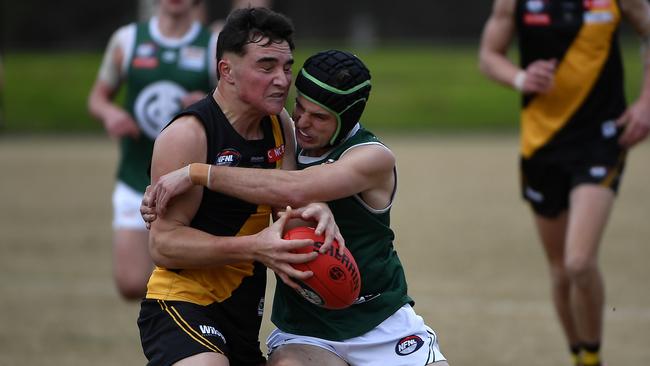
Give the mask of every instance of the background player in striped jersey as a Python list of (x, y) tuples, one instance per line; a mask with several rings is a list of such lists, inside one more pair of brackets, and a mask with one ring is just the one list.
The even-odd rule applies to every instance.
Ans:
[[(480, 68), (488, 77), (522, 92), (521, 132), (521, 193), (532, 207), (538, 232), (544, 247), (550, 270), (554, 305), (576, 365), (592, 366), (601, 364), (600, 347), (602, 340), (604, 285), (598, 262), (598, 250), (622, 175), (627, 150), (647, 137), (650, 126), (650, 77), (646, 70), (640, 97), (627, 108), (623, 88), (623, 73), (617, 33), (622, 14), (641, 37), (645, 46), (642, 55), (645, 69), (650, 63), (650, 7), (646, 0), (496, 0), (482, 36), (480, 51)], [(516, 66), (507, 56), (508, 46), (516, 33), (519, 43), (521, 66)]]

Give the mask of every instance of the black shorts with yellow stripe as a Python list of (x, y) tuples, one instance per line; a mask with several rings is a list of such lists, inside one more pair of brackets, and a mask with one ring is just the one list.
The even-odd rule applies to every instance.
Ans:
[(223, 313), (219, 303), (204, 306), (188, 302), (144, 299), (141, 304), (141, 308), (138, 322), (143, 350), (145, 355), (149, 361), (148, 365), (171, 365), (180, 360), (200, 353), (209, 352), (219, 353), (228, 357), (231, 366), (250, 366), (263, 364), (265, 360), (260, 349), (259, 336), (259, 326), (255, 326), (259, 320), (254, 317), (247, 320), (253, 321), (252, 327), (247, 327), (241, 324), (241, 319), (234, 319)]
[(529, 202), (534, 212), (542, 217), (554, 218), (569, 208), (569, 199), (570, 193), (576, 186), (584, 184), (593, 184), (607, 187), (617, 194), (625, 164), (625, 152), (621, 152), (616, 164), (603, 164), (592, 162), (558, 161), (547, 161), (539, 159), (527, 159), (521, 158), (520, 163), (521, 192), (523, 199)]

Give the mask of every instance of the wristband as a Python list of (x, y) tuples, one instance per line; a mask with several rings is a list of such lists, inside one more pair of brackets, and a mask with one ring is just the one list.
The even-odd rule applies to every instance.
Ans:
[(527, 76), (525, 71), (519, 71), (515, 76), (513, 82), (513, 87), (517, 90), (521, 92), (523, 92), (524, 86), (525, 81)]
[(189, 174), (192, 184), (197, 185), (201, 185), (209, 188), (209, 178), (211, 167), (211, 165), (200, 163), (191, 163), (189, 166)]

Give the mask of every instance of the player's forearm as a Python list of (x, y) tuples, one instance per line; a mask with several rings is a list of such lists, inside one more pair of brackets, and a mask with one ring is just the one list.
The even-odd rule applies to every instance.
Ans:
[(504, 55), (490, 50), (481, 50), (480, 57), (479, 67), (482, 73), (483, 73), (491, 79), (503, 85), (516, 89), (521, 89), (521, 85), (523, 84), (523, 80), (517, 80), (523, 71)]
[(642, 44), (641, 49), (641, 60), (642, 74), (643, 76), (641, 85), (641, 89), (639, 95), (639, 100), (645, 101), (650, 103), (650, 36), (641, 39)]
[(627, 19), (635, 30), (640, 38), (641, 44), (641, 63), (643, 70), (643, 81), (641, 85), (640, 98), (642, 100), (650, 101), (650, 78), (649, 74), (650, 62), (650, 5), (644, 0), (622, 0), (621, 5), (622, 11)]
[(109, 90), (98, 81), (93, 87), (90, 94), (88, 98), (88, 110), (91, 115), (95, 118), (103, 122), (111, 109), (116, 108), (115, 104), (112, 100), (112, 96)]
[(253, 256), (249, 249), (256, 236), (232, 237), (218, 237), (190, 227), (180, 226), (169, 228), (167, 223), (157, 222), (151, 228), (149, 244), (150, 253), (155, 264), (165, 268), (206, 268), (253, 260)]
[(302, 185), (310, 184), (300, 179), (300, 171), (272, 170), (211, 166), (208, 187), (215, 191), (236, 197), (252, 203), (269, 205), (276, 207), (283, 207), (288, 205), (294, 207), (301, 207), (311, 202), (306, 195)]

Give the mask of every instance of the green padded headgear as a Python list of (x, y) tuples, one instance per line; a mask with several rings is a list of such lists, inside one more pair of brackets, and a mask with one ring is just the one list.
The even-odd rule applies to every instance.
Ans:
[(360, 59), (348, 52), (336, 50), (328, 50), (316, 54), (306, 60), (296, 79), (295, 84), (298, 94), (325, 109), (336, 117), (338, 126), (329, 142), (330, 145), (337, 145), (359, 121), (369, 97), (371, 86), (370, 81), (371, 77), (369, 71)]

